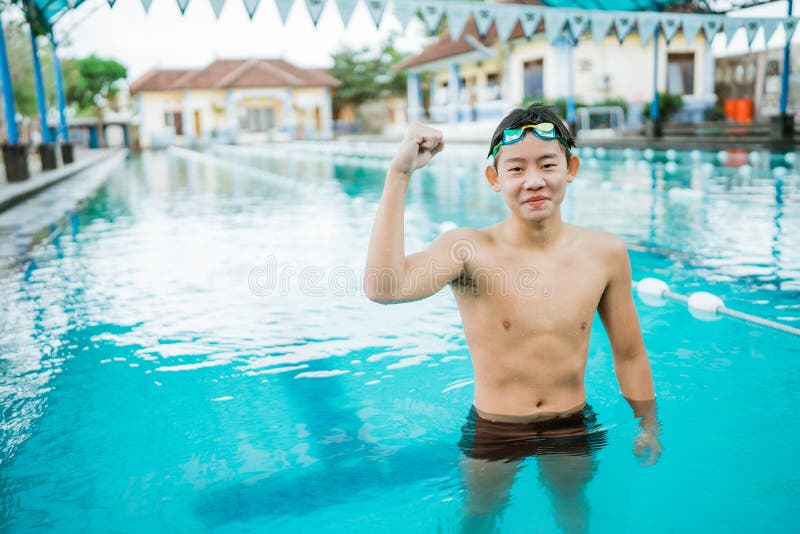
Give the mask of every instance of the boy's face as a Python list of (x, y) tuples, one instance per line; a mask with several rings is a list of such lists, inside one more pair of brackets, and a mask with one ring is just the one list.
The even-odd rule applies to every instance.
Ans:
[(566, 184), (574, 179), (580, 164), (579, 158), (573, 155), (568, 163), (564, 151), (558, 140), (542, 140), (533, 135), (526, 135), (523, 139), (515, 143), (502, 146), (497, 153), (494, 166), (490, 165), (486, 168), (486, 177), (493, 189), (503, 194), (505, 200), (511, 211), (524, 220), (535, 221), (544, 221), (557, 212), (566, 194)]

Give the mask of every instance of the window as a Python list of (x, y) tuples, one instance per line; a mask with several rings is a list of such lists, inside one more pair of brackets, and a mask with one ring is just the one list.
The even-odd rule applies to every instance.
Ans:
[(667, 90), (670, 94), (687, 95), (694, 93), (694, 53), (674, 53), (668, 54), (667, 67)]
[(492, 73), (487, 76), (486, 96), (485, 100), (500, 100), (502, 95), (501, 86), (501, 76), (497, 73)]
[(524, 63), (524, 96), (527, 98), (541, 98), (544, 96), (543, 73), (543, 60), (541, 59), (529, 61)]
[(253, 132), (260, 132), (267, 131), (275, 126), (274, 119), (274, 110), (271, 108), (246, 108), (244, 113), (240, 115), (240, 126), (242, 130)]
[(170, 127), (175, 127), (175, 135), (183, 135), (182, 122), (182, 112), (178, 111), (179, 112), (164, 112), (164, 122), (165, 126)]

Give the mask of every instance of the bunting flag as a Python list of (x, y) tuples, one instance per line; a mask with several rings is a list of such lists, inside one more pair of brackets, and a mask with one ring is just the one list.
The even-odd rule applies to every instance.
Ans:
[[(337, 0), (338, 8), (343, 25), (346, 28), (348, 25), (358, 1), (359, 0)], [(405, 25), (402, 26), (405, 28)]]
[(599, 44), (609, 33), (613, 20), (613, 15), (606, 13), (597, 13), (592, 15), (591, 26), (591, 30), (595, 43)]
[(519, 18), (519, 14), (518, 9), (514, 6), (499, 5), (495, 12), (495, 23), (499, 41), (504, 42), (508, 41), (512, 32), (516, 25)]
[(681, 24), (679, 15), (674, 15), (672, 16), (663, 16), (661, 19), (661, 26), (664, 33), (665, 39), (667, 44), (669, 44), (676, 34)]
[(747, 43), (749, 48), (751, 46), (756, 34), (761, 26), (761, 21), (753, 19), (751, 19), (744, 23), (747, 39)]
[(785, 40), (790, 43), (797, 26), (798, 21), (797, 17), (793, 19), (785, 19), (783, 22), (783, 26), (785, 34)]
[(472, 9), (472, 15), (474, 19), (480, 36), (483, 37), (487, 34), (495, 18), (493, 11), (484, 7), (476, 7)]
[(632, 15), (627, 14), (623, 14), (614, 17), (614, 24), (617, 36), (620, 43), (622, 43), (627, 36), (631, 31), (633, 27), (635, 20)]
[(417, 2), (397, 0), (393, 1), (393, 12), (400, 24), (402, 29), (406, 29), (411, 19), (416, 16), (419, 7)]
[(777, 29), (779, 22), (777, 19), (762, 19), (763, 24), (764, 32), (765, 45), (767, 45)]
[(683, 15), (682, 22), (682, 27), (684, 39), (687, 45), (691, 45), (697, 37), (702, 24), (702, 18), (696, 15)]
[(141, 3), (144, 9), (145, 13), (148, 13), (152, 3), (152, 0), (141, 0)]
[(217, 20), (219, 19), (222, 10), (225, 4), (225, 0), (210, 0), (210, 4)]
[(425, 4), (421, 9), (422, 18), (426, 28), (431, 33), (436, 33), (443, 16), (443, 9), (441, 5), (435, 4)]
[(386, 4), (388, 0), (365, 0), (369, 12), (376, 26), (376, 28), (379, 27), (384, 13)]
[(710, 44), (714, 38), (720, 31), (723, 26), (724, 17), (718, 16), (704, 16), (703, 19), (702, 26), (707, 44)]
[(177, 2), (178, 7), (182, 15), (184, 15), (189, 3), (189, 0), (176, 0)]
[(545, 29), (547, 41), (552, 44), (560, 38), (567, 21), (567, 14), (560, 10), (547, 10), (544, 15), (545, 23)]
[(525, 36), (527, 38), (531, 39), (543, 18), (542, 10), (533, 8), (525, 8), (519, 11), (519, 20)]
[(637, 24), (638, 32), (642, 46), (648, 45), (649, 41), (654, 37), (655, 31), (659, 23), (660, 19), (657, 13), (642, 13), (637, 16)]
[(447, 23), (450, 33), (451, 40), (456, 42), (460, 38), (469, 19), (471, 12), (469, 6), (455, 2), (447, 6), (446, 11), (447, 19)]
[[(116, 0), (107, 0), (107, 2), (110, 8), (113, 8), (116, 2)], [(73, 8), (74, 6), (74, 2), (71, 0), (70, 1), (70, 7)]]
[(578, 11), (569, 14), (568, 19), (569, 28), (573, 38), (577, 40), (580, 36), (584, 34), (588, 28), (590, 20), (589, 13)]
[(283, 24), (285, 24), (289, 14), (295, 0), (274, 0)]
[(305, 0), (308, 11), (312, 21), (315, 27), (316, 27), (320, 17), (325, 4), (326, 0)]
[(730, 18), (730, 17), (725, 20), (724, 28), (727, 44), (730, 44), (733, 37), (736, 32), (740, 29), (742, 25), (742, 19)]
[(260, 0), (243, 0), (244, 5), (250, 19), (252, 20), (260, 2)]

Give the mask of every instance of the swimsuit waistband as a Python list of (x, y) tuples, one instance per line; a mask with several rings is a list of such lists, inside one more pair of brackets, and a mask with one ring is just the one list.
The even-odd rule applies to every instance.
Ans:
[(473, 404), (472, 408), (477, 416), (488, 421), (500, 423), (507, 423), (524, 424), (535, 423), (558, 420), (570, 418), (582, 413), (588, 408), (590, 411), (592, 407), (585, 402), (578, 406), (561, 412), (541, 412), (533, 414), (520, 416), (516, 415), (511, 415), (495, 414), (483, 411)]

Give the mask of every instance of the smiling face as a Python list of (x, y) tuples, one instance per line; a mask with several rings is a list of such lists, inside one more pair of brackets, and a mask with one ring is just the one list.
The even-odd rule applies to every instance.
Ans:
[(527, 221), (543, 221), (560, 212), (560, 206), (566, 194), (566, 185), (574, 179), (580, 164), (578, 156), (572, 156), (568, 162), (565, 155), (565, 151), (558, 140), (543, 140), (531, 135), (526, 135), (521, 141), (501, 147), (496, 156), (494, 166), (486, 166), (486, 178), (494, 190), (503, 194), (506, 203), (513, 214)]

